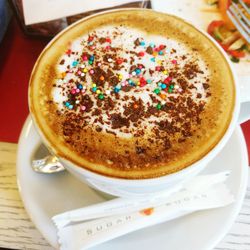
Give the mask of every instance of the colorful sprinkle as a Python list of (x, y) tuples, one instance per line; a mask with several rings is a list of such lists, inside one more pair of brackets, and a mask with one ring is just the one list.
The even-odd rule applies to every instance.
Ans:
[(152, 62), (155, 62), (155, 58), (154, 57), (150, 59)]
[(88, 57), (86, 56), (84, 56), (82, 57), (83, 61), (87, 61), (88, 59)]
[(142, 57), (146, 54), (142, 51), (138, 53), (138, 56)]
[(106, 38), (106, 42), (111, 43), (111, 39), (110, 38)]
[(153, 48), (155, 47), (155, 44), (154, 43), (150, 43), (149, 46)]
[(70, 104), (71, 103), (67, 102), (65, 104), (66, 107), (70, 106)]
[(122, 58), (118, 58), (116, 62), (118, 63), (116, 64), (122, 64), (123, 63), (123, 59)]
[(90, 74), (94, 74), (94, 70), (92, 68), (89, 72)]
[(98, 97), (101, 101), (102, 100), (104, 99), (104, 95), (103, 94), (99, 94)]
[(147, 79), (147, 83), (149, 84), (153, 82), (152, 81), (151, 79)]
[(100, 90), (96, 90), (96, 93), (99, 94), (102, 92)]
[(163, 55), (165, 53), (163, 51), (159, 51), (158, 53), (159, 55)]
[(97, 90), (97, 87), (93, 87), (92, 90), (94, 92), (98, 91)]
[(86, 106), (83, 105), (80, 107), (82, 111), (85, 111), (86, 110)]
[(162, 93), (161, 92), (160, 97), (165, 100), (167, 96), (164, 94)]
[(172, 60), (172, 62), (171, 60), (172, 64), (177, 64), (177, 60)]
[(139, 107), (137, 106), (139, 105), (135, 104), (132, 106), (136, 109)]
[(83, 71), (84, 73), (88, 72), (88, 69), (84, 68)]
[(166, 89), (167, 85), (163, 83), (162, 85), (161, 83), (161, 88), (164, 89)]
[(165, 69), (163, 72), (164, 75), (167, 75), (168, 73), (167, 69), (166, 71)]
[(160, 93), (160, 89), (159, 88), (155, 88), (157, 89), (154, 89), (154, 93), (159, 94)]
[(73, 61), (72, 66), (75, 67), (78, 65), (78, 61)]
[(105, 79), (104, 76), (101, 76), (100, 79), (102, 81)]
[(73, 109), (73, 105), (72, 104), (68, 106), (69, 109)]
[(141, 41), (140, 44), (141, 46), (145, 46), (145, 42), (143, 41)]
[(137, 76), (138, 75), (141, 73), (141, 69), (137, 68), (135, 71)]
[(67, 55), (69, 56), (72, 52), (69, 48), (66, 52)]
[(162, 107), (162, 106), (159, 102), (156, 106), (156, 107), (159, 111)]

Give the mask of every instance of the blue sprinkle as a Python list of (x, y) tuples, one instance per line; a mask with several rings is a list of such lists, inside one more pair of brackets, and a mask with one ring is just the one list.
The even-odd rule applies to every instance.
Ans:
[(161, 83), (161, 88), (164, 89), (166, 89), (167, 85), (163, 83), (162, 85)]
[(141, 72), (141, 71), (138, 67), (135, 71), (138, 76)]
[(117, 93), (121, 90), (116, 87), (114, 89), (115, 94), (116, 93)]
[(94, 55), (90, 56), (89, 60), (92, 61), (94, 61), (94, 56), (92, 56)]
[(83, 90), (83, 88), (82, 84), (78, 84), (77, 87), (77, 88), (81, 90), (82, 88)]
[(152, 62), (155, 62), (155, 58), (154, 57), (150, 59)]
[(149, 84), (153, 81), (151, 79), (147, 79), (147, 83)]
[(130, 79), (129, 78), (128, 83), (132, 83), (134, 82)]
[(72, 66), (74, 67), (78, 65), (78, 61), (73, 61)]
[(88, 41), (88, 45), (93, 45), (93, 42), (91, 40), (89, 43)]
[(158, 53), (159, 55), (163, 55), (163, 51), (159, 51)]
[(143, 41), (141, 41), (140, 44), (141, 46), (145, 46), (145, 42)]
[(161, 81), (160, 83), (159, 81), (158, 86), (161, 87), (162, 85)]
[(65, 104), (66, 107), (69, 107), (70, 105), (69, 101), (68, 103), (67, 101)]
[(92, 90), (94, 92), (96, 92), (97, 88), (98, 87), (93, 87)]
[(150, 43), (149, 46), (153, 48), (155, 47), (155, 44), (154, 43)]
[(73, 105), (69, 105), (68, 107), (69, 109), (73, 109)]

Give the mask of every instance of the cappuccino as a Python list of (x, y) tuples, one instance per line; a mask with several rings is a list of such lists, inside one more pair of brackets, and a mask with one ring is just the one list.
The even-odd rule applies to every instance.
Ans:
[(79, 22), (56, 37), (41, 54), (33, 70), (30, 81), (29, 96), (30, 111), (34, 120), (54, 153), (74, 163), (78, 166), (103, 175), (127, 179), (141, 179), (158, 177), (180, 171), (202, 158), (219, 142), (230, 124), (234, 107), (235, 95), (233, 78), (229, 66), (222, 54), (207, 37), (179, 18), (147, 10), (132, 9), (100, 14)]

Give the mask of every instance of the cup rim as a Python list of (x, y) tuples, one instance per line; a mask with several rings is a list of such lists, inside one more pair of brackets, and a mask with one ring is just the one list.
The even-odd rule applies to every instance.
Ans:
[[(85, 168), (80, 167), (75, 164), (62, 156), (57, 156), (61, 161), (66, 163), (66, 170), (69, 165), (75, 169), (78, 173), (86, 175), (89, 178), (93, 178), (105, 182), (111, 182), (114, 184), (122, 184), (135, 186), (148, 185), (153, 185), (164, 182), (168, 179), (176, 180), (181, 178), (199, 169), (199, 166), (204, 166), (216, 156), (221, 150), (225, 145), (228, 140), (232, 134), (236, 125), (237, 125), (237, 120), (239, 116), (240, 106), (238, 79), (236, 72), (231, 63), (226, 53), (212, 37), (205, 31), (190, 22), (186, 20), (181, 17), (164, 12), (157, 11), (152, 9), (136, 8), (116, 8), (118, 9), (107, 10), (99, 12), (89, 16), (83, 18), (75, 22), (67, 27), (56, 35), (45, 47), (39, 56), (36, 62), (33, 67), (31, 74), (32, 75), (39, 59), (43, 55), (43, 51), (44, 51), (57, 39), (61, 36), (69, 29), (90, 18), (100, 15), (116, 12), (129, 10), (134, 11), (138, 10), (142, 11), (146, 11), (164, 14), (174, 17), (191, 26), (211, 41), (212, 43), (219, 51), (223, 56), (232, 74), (234, 84), (235, 94), (235, 101), (231, 120), (229, 125), (226, 131), (223, 135), (218, 143), (206, 154), (200, 159), (185, 168), (173, 173), (157, 177), (141, 179), (128, 179), (109, 176), (103, 175), (92, 171)], [(38, 132), (43, 141), (47, 147), (52, 148), (52, 152), (54, 148), (50, 146), (51, 144), (43, 134), (37, 124), (34, 116), (31, 109), (30, 110), (31, 117)], [(30, 108), (30, 98), (28, 98), (28, 103)], [(29, 91), (28, 97), (30, 97), (30, 86), (28, 91)]]

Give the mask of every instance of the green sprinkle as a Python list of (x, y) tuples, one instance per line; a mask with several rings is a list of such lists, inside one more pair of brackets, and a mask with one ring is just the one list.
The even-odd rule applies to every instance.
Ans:
[(172, 87), (171, 89), (170, 87), (168, 90), (169, 93), (172, 93), (173, 91)]
[(103, 94), (99, 94), (98, 97), (101, 101), (102, 100), (104, 99), (104, 95)]
[(89, 60), (88, 62), (90, 65), (94, 64), (92, 63), (94, 62)]
[(154, 89), (154, 93), (159, 94), (160, 93), (160, 89), (159, 88), (155, 88), (157, 89)]
[(160, 110), (162, 106), (159, 102), (156, 107), (159, 111)]
[(173, 89), (174, 87), (174, 85), (170, 85), (169, 88)]

